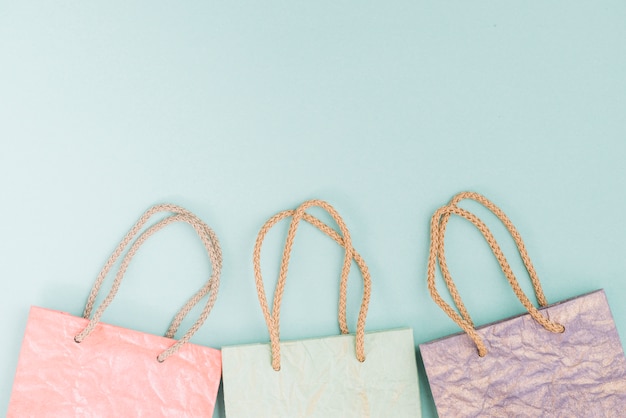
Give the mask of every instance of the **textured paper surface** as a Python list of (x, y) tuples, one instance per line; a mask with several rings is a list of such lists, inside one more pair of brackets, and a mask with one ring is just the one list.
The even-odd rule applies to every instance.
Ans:
[(552, 320), (565, 325), (565, 333), (557, 334), (546, 331), (527, 314), (478, 328), (489, 352), (484, 358), (479, 357), (474, 344), (465, 333), (419, 345), (438, 413), (442, 417), (544, 417), (623, 417), (626, 413), (626, 360), (604, 292), (600, 290), (541, 309), (542, 313)]
[(8, 417), (173, 417), (212, 417), (221, 371), (221, 354), (219, 350), (187, 343), (176, 353), (160, 364), (156, 359), (157, 355), (172, 344), (174, 340), (100, 323), (80, 345), (74, 341), (73, 337), (86, 326), (89, 321), (62, 312), (32, 307), (29, 315), (8, 411)]
[(325, 418), (342, 417), (366, 418), (371, 417), (421, 417), (414, 343), (411, 329), (403, 329), (369, 333), (365, 335), (366, 362), (360, 363), (355, 356), (355, 336), (346, 335), (281, 343), (281, 371), (274, 371), (271, 365), (271, 353), (269, 343), (229, 347), (222, 348), (225, 403), (225, 410), (227, 418), (254, 417), (321, 417)]

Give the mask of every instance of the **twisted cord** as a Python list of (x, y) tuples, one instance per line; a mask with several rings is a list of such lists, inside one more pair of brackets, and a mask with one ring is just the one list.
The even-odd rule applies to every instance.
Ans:
[[(514, 240), (526, 269), (530, 277), (538, 304), (543, 307), (548, 304), (539, 280), (524, 244), (520, 234), (506, 214), (497, 206), (485, 197), (475, 192), (461, 192), (454, 196), (448, 204), (457, 206), (459, 202), (465, 199), (470, 199), (476, 201), (484, 206), (497, 216), (510, 233)], [(461, 300), (459, 296), (457, 287), (451, 278), (447, 265), (444, 248), (444, 240), (442, 239), (439, 246), (438, 251), (439, 262), (442, 275), (445, 283), (454, 300)], [(457, 306), (457, 308), (465, 320), (474, 326), (473, 322), (462, 301)], [(449, 213), (443, 215), (440, 227), (442, 231), (442, 236), (445, 236), (445, 231), (450, 217)]]
[(478, 353), (481, 357), (487, 354), (487, 350), (482, 340), (476, 331), (467, 310), (459, 314), (440, 297), (435, 285), (435, 264), (439, 260), (441, 270), (447, 272), (444, 277), (456, 307), (464, 306), (445, 263), (442, 265), (439, 255), (443, 253), (442, 249), (445, 231), (445, 225), (442, 220), (446, 215), (455, 214), (472, 222), (479, 230), (491, 248), (501, 268), (519, 300), (536, 322), (540, 324), (547, 330), (553, 332), (564, 332), (564, 327), (560, 324), (548, 320), (534, 307), (521, 288), (497, 242), (486, 225), (472, 213), (453, 205), (448, 205), (440, 208), (434, 213), (431, 219), (431, 243), (429, 255), (427, 275), (428, 279), (428, 288), (432, 298), (448, 315), (452, 319), (467, 333), (477, 346)]
[[(465, 331), (475, 344), (477, 348), (479, 356), (484, 357), (487, 353), (486, 346), (474, 328), (473, 323), (465, 319), (465, 317), (458, 314), (450, 305), (445, 302), (436, 289), (435, 280), (435, 271), (438, 255), (440, 243), (443, 239), (440, 228), (440, 219), (446, 210), (451, 211), (454, 209), (449, 206), (445, 206), (436, 210), (431, 219), (430, 231), (431, 233), (431, 241), (427, 269), (427, 284), (431, 297), (440, 308), (456, 323)], [(452, 296), (456, 306), (464, 306), (457, 291)], [(448, 288), (452, 288), (456, 289), (449, 275), (447, 279), (444, 275), (444, 279), (449, 280), (450, 283), (446, 282)], [(465, 309), (468, 318), (470, 317)]]
[(84, 319), (89, 319), (96, 299), (103, 282), (113, 266), (128, 245), (151, 217), (155, 214), (161, 212), (171, 212), (183, 214), (194, 214), (179, 206), (171, 204), (160, 204), (149, 208), (139, 219), (127, 233), (106, 262), (96, 279), (87, 300), (83, 315)]
[(198, 292), (191, 297), (175, 316), (164, 337), (173, 338), (183, 320), (189, 313), (204, 297), (209, 292), (211, 300), (209, 300), (211, 307), (214, 305), (217, 295), (217, 289), (219, 286), (219, 280), (221, 275), (222, 263), (222, 254), (218, 239), (214, 231), (205, 224), (204, 229), (206, 233), (206, 238), (203, 234), (201, 238), (209, 256), (212, 269), (212, 273), (210, 278), (201, 288)]
[[(363, 298), (357, 324), (356, 347), (356, 356), (359, 361), (365, 361), (364, 342), (365, 322), (371, 291), (371, 279), (366, 264), (360, 255), (353, 249), (347, 227), (340, 216), (330, 204), (320, 200), (311, 200), (304, 203), (295, 210), (282, 211), (269, 219), (260, 230), (257, 238), (253, 254), (253, 263), (255, 274), (255, 279), (260, 303), (268, 328), (272, 350), (272, 367), (276, 370), (280, 370), (280, 342), (279, 329), (280, 307), (285, 286), (291, 250), (299, 222), (303, 219), (320, 229), (346, 249), (341, 275), (338, 314), (338, 320), (342, 334), (348, 334), (346, 307), (347, 303), (347, 283), (351, 261), (354, 258), (362, 274), (364, 282)], [(277, 283), (274, 294), (274, 299), (271, 313), (269, 308), (263, 284), (260, 265), (260, 254), (263, 241), (268, 231), (279, 221), (290, 216), (292, 217), (286, 240)], [(312, 206), (318, 206), (326, 210), (333, 218), (339, 227), (342, 235), (339, 234), (323, 222), (304, 211)]]
[[(474, 192), (461, 192), (454, 196), (451, 200), (449, 204), (457, 206), (460, 201), (467, 199), (473, 200), (481, 204), (497, 216), (513, 238), (524, 265), (529, 275), (535, 294), (539, 306), (544, 307), (548, 305), (546, 298), (541, 285), (540, 281), (529, 256), (522, 238), (520, 234), (510, 219), (500, 208), (481, 194)], [(442, 227), (444, 231), (450, 216), (449, 213), (442, 218)]]
[(212, 267), (212, 274), (206, 283), (193, 295), (176, 315), (166, 333), (166, 337), (172, 338), (182, 321), (192, 308), (208, 293), (209, 297), (198, 319), (180, 340), (158, 355), (158, 361), (163, 361), (180, 349), (205, 322), (216, 300), (222, 264), (222, 258), (221, 249), (215, 233), (203, 222), (192, 213), (178, 206), (166, 204), (152, 207), (142, 216), (126, 235), (108, 260), (98, 277), (91, 291), (84, 314), (85, 318), (89, 319), (93, 305), (104, 279), (125, 248), (153, 214), (165, 211), (175, 212), (177, 214), (165, 218), (148, 228), (137, 238), (123, 258), (109, 293), (98, 308), (87, 326), (75, 338), (75, 342), (81, 342), (88, 337), (96, 326), (105, 310), (115, 297), (129, 263), (140, 247), (150, 236), (171, 223), (178, 222), (185, 222), (191, 225), (200, 237), (208, 253)]
[[(357, 354), (357, 359), (362, 362), (365, 361), (364, 345), (365, 327), (366, 318), (371, 294), (371, 277), (367, 266), (364, 260), (357, 251), (353, 249), (353, 256), (363, 278), (364, 284), (362, 301), (357, 322), (356, 342)], [(336, 241), (337, 243), (345, 248), (345, 243), (340, 235), (334, 230), (320, 220), (310, 215), (305, 213), (303, 219), (324, 232)], [(344, 307), (347, 305), (347, 292), (344, 292), (340, 299), (340, 308), (342, 305), (342, 299)], [(345, 276), (345, 281), (342, 276), (342, 282), (347, 288), (347, 276)], [(343, 313), (344, 323), (346, 320), (346, 309), (344, 308)]]

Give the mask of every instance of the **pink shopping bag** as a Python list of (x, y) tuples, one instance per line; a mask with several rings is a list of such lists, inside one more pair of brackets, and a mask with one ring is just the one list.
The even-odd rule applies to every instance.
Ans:
[[(465, 332), (419, 345), (439, 417), (623, 417), (626, 412), (626, 360), (604, 291), (600, 290), (550, 305), (546, 301), (541, 285), (519, 234), (507, 216), (494, 204), (479, 194), (466, 192), (456, 195), (449, 204), (439, 209), (433, 216), (431, 224), (431, 246), (428, 267), (428, 286), (434, 300)], [(515, 293), (529, 313), (475, 328), (446, 266), (443, 239), (448, 219), (453, 213), (472, 222), (485, 237)], [(498, 216), (514, 238), (532, 282), (540, 309), (536, 308), (523, 292), (499, 246), (487, 226), (473, 214), (457, 206), (458, 201), (469, 198), (478, 201)], [(437, 262), (456, 309), (443, 300), (435, 286), (435, 270)]]
[[(82, 318), (65, 313), (33, 306), (29, 315), (8, 410), (8, 417), (76, 416), (87, 417), (203, 417), (212, 416), (221, 374), (221, 354), (219, 350), (192, 344), (188, 341), (206, 319), (216, 299), (222, 262), (219, 244), (214, 232), (203, 222), (189, 211), (174, 205), (157, 205), (148, 210), (128, 233), (106, 263), (91, 292)], [(186, 222), (196, 230), (208, 252), (212, 266), (212, 275), (202, 287), (177, 314), (164, 337), (157, 336), (102, 323), (100, 319), (104, 311), (114, 298), (130, 260), (144, 241), (155, 232), (174, 222)], [(134, 241), (122, 260), (110, 291), (91, 318), (91, 312), (104, 278), (126, 247), (140, 231), (153, 214), (165, 211), (174, 213), (149, 227)], [(208, 294), (207, 301), (199, 318), (178, 342), (172, 338), (185, 316)]]

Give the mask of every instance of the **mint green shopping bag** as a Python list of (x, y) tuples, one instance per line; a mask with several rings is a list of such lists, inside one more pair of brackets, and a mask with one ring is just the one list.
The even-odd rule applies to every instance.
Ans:
[[(359, 417), (421, 417), (414, 342), (411, 328), (365, 333), (365, 322), (371, 291), (371, 280), (366, 264), (352, 246), (349, 233), (339, 214), (327, 202), (312, 200), (303, 203), (298, 209), (281, 212), (269, 219), (259, 233), (254, 252), (255, 277), (259, 298), (269, 331), (270, 343), (226, 347), (222, 348), (222, 359), (225, 405), (227, 418), (250, 417)], [(279, 312), (291, 250), (298, 225), (302, 219), (319, 228), (345, 249), (340, 288), (339, 321), (342, 335), (294, 341), (281, 341), (279, 335)], [(267, 231), (278, 222), (292, 216), (271, 311), (268, 306), (260, 270), (260, 249)], [(364, 283), (363, 297), (355, 334), (349, 334), (346, 318), (347, 277), (353, 258), (359, 267)], [(311, 206), (321, 207), (331, 215), (339, 227), (341, 234), (304, 211)]]

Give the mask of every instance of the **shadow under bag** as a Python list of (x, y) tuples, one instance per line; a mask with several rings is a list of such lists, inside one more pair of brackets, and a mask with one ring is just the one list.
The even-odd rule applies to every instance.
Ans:
[[(254, 252), (254, 263), (257, 291), (270, 335), (270, 344), (255, 344), (222, 348), (225, 409), (227, 418), (251, 417), (294, 418), (302, 417), (341, 418), (394, 417), (420, 417), (420, 407), (414, 342), (411, 328), (365, 333), (365, 322), (371, 290), (370, 277), (366, 264), (352, 246), (348, 230), (336, 211), (326, 202), (313, 200), (303, 203), (298, 209), (281, 212), (268, 220), (259, 233)], [(279, 312), (290, 254), (296, 230), (301, 220), (305, 220), (320, 229), (345, 249), (340, 289), (339, 323), (343, 335), (295, 341), (279, 341)], [(268, 305), (260, 270), (260, 252), (263, 239), (270, 228), (282, 219), (292, 217), (288, 233), (271, 312)], [(347, 279), (353, 258), (360, 269), (364, 283), (363, 297), (355, 335), (348, 334), (346, 315)], [(310, 206), (318, 206), (326, 210), (334, 219), (341, 231), (341, 235), (318, 219), (304, 212)]]
[[(66, 417), (212, 417), (221, 373), (221, 354), (219, 350), (188, 343), (189, 339), (204, 323), (216, 299), (222, 262), (222, 256), (217, 238), (212, 230), (191, 212), (174, 205), (157, 205), (148, 210), (128, 233), (106, 263), (92, 289), (82, 318), (62, 312), (32, 306), (27, 323), (8, 411), (8, 417), (41, 417), (45, 416)], [(212, 275), (176, 315), (164, 338), (99, 322), (100, 318), (115, 296), (129, 262), (146, 239), (164, 227), (175, 222), (189, 223), (201, 238), (212, 264)], [(124, 256), (110, 291), (91, 318), (91, 313), (103, 280), (125, 248), (140, 231), (152, 215), (161, 212), (174, 212), (141, 233)], [(176, 341), (172, 339), (183, 319), (208, 293), (208, 298), (200, 316), (180, 340)]]
[[(442, 417), (622, 417), (626, 410), (626, 360), (604, 292), (600, 290), (554, 304), (548, 305), (538, 279), (519, 234), (507, 216), (491, 202), (477, 193), (466, 192), (456, 195), (449, 204), (436, 211), (431, 220), (431, 243), (428, 267), (428, 285), (432, 298), (465, 332), (419, 345), (438, 414)], [(447, 222), (451, 215), (461, 216), (474, 224), (486, 239), (515, 293), (529, 313), (475, 328), (446, 266), (443, 241)], [(523, 292), (501, 250), (487, 226), (473, 214), (457, 206), (462, 199), (473, 199), (493, 212), (505, 225), (513, 237), (532, 282), (540, 308), (536, 308)], [(435, 286), (435, 271), (437, 261), (457, 311), (441, 298)]]

